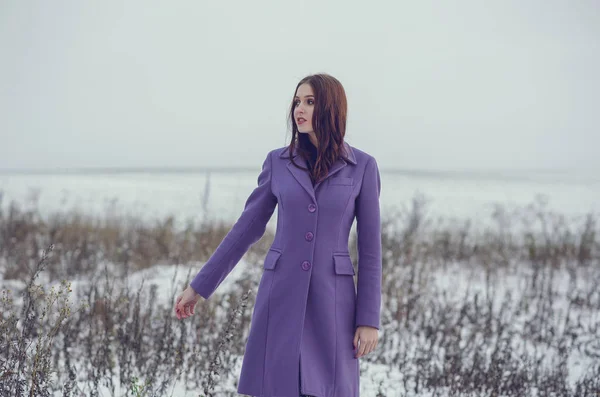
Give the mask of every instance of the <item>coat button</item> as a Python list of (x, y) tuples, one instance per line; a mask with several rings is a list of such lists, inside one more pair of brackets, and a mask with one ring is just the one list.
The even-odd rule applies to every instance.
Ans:
[(312, 240), (314, 236), (312, 232), (307, 232), (305, 236), (305, 238), (307, 241), (311, 241)]
[(316, 211), (316, 205), (312, 203), (308, 205), (308, 211), (312, 213)]
[(305, 260), (302, 264), (302, 269), (305, 270), (309, 270), (311, 266), (310, 262), (306, 261)]

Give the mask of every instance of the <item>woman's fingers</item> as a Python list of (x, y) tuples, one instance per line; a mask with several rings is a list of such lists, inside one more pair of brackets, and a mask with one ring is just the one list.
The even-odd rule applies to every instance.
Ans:
[(181, 295), (177, 297), (175, 307), (175, 311), (178, 318), (179, 319), (183, 318), (184, 311), (182, 305), (181, 306), (181, 301), (183, 297), (183, 295)]
[(188, 298), (184, 299), (185, 292), (177, 298), (175, 306), (175, 311), (178, 319), (185, 318), (189, 317), (195, 313), (195, 301), (193, 300), (186, 302)]
[(371, 353), (373, 350), (373, 346), (374, 342), (372, 341), (370, 341), (367, 345), (366, 352), (365, 350), (365, 355)]
[(356, 358), (360, 358), (363, 355), (366, 343), (364, 341), (360, 340), (359, 343), (359, 348), (357, 349)]
[(360, 347), (355, 357), (355, 358), (359, 358), (366, 355), (370, 353), (375, 349), (377, 342), (378, 341), (365, 340), (367, 341), (360, 340)]

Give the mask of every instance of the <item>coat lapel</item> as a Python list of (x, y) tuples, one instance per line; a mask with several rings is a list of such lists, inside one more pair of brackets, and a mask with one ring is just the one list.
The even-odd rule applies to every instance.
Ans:
[[(293, 165), (291, 159), (287, 161), (287, 167), (293, 176), (315, 202), (317, 202), (315, 192), (318, 187), (330, 177), (338, 172), (349, 163), (342, 158), (338, 158), (333, 164), (325, 178), (321, 181), (315, 184), (314, 189), (310, 178), (308, 170), (303, 170)], [(351, 164), (356, 164), (355, 156), (351, 147), (344, 141), (344, 145), (346, 152)], [(304, 165), (303, 163), (300, 163), (301, 158), (296, 149), (293, 156), (294, 160), (297, 164)], [(290, 147), (285, 147), (283, 151), (280, 153), (280, 157), (286, 157)]]

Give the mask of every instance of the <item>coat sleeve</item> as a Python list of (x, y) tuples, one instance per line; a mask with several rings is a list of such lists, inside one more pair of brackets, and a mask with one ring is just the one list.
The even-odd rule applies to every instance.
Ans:
[(271, 189), (272, 168), (271, 151), (264, 161), (258, 179), (258, 183), (247, 199), (243, 211), (231, 229), (208, 260), (200, 270), (190, 284), (191, 288), (204, 298), (208, 299), (236, 265), (252, 244), (259, 240), (266, 230), (266, 226), (274, 211), (277, 200)]
[(357, 223), (357, 235), (358, 265), (357, 288), (356, 326), (369, 326), (379, 329), (380, 325), (381, 292), (382, 274), (382, 254), (380, 208), (379, 200), (381, 187), (379, 170), (375, 158), (371, 157), (366, 166), (360, 192), (356, 199), (355, 207)]

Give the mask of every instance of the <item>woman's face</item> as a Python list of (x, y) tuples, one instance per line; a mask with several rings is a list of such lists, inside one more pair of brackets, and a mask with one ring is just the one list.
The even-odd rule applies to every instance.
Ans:
[(314, 133), (312, 125), (312, 118), (314, 107), (314, 94), (312, 88), (309, 84), (305, 83), (298, 87), (294, 100), (295, 107), (294, 110), (294, 119), (298, 128), (298, 132), (303, 133)]

